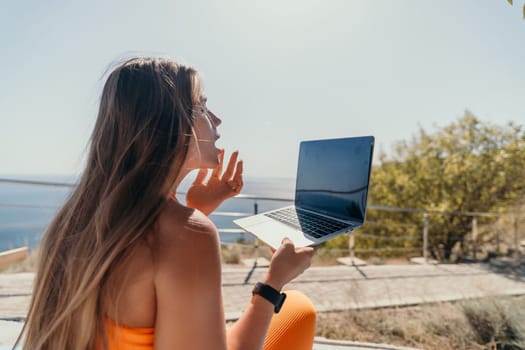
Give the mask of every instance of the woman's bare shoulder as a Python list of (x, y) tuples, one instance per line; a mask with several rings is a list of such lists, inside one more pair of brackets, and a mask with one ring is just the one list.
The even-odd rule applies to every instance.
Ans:
[(212, 221), (204, 214), (197, 210), (185, 207), (180, 204), (174, 202), (168, 204), (159, 217), (158, 224), (155, 236), (153, 247), (154, 254), (157, 258), (158, 266), (162, 266), (167, 264), (169, 269), (174, 268), (171, 264), (175, 262), (187, 264), (192, 263), (197, 264), (194, 260), (198, 259), (199, 263), (210, 264), (220, 262), (220, 243), (217, 230)]
[(208, 238), (215, 238), (217, 235), (217, 231), (215, 226), (211, 220), (204, 214), (198, 210), (186, 207), (176, 202), (170, 201), (160, 214), (158, 221), (157, 239), (162, 243), (168, 243), (174, 240), (184, 240), (193, 238), (200, 235), (209, 236)]

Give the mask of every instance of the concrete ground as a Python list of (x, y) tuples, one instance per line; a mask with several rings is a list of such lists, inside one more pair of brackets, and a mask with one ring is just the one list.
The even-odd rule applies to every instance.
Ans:
[[(496, 295), (525, 295), (525, 281), (524, 264), (515, 264), (510, 261), (500, 261), (491, 264), (423, 265), (347, 266), (312, 267), (285, 288), (300, 290), (310, 298), (319, 312), (353, 309), (358, 309), (413, 305), (425, 303), (450, 301)], [(0, 274), (0, 347), (12, 344), (22, 325), (29, 304), (33, 273), (21, 273), (19, 274)], [(225, 311), (227, 320), (234, 320), (239, 317), (244, 306), (248, 305), (254, 283), (262, 278), (267, 268), (258, 268), (254, 270), (247, 268), (227, 268), (223, 269), (223, 290)], [(314, 350), (341, 349), (402, 349), (385, 345), (368, 344), (349, 342), (335, 342), (321, 339), (317, 339)]]

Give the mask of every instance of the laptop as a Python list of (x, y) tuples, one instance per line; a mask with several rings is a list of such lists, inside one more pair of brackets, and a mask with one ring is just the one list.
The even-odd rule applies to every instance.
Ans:
[(364, 224), (374, 145), (374, 136), (344, 138), (304, 141), (300, 143), (294, 205), (234, 220), (234, 223), (275, 249), (279, 247), (286, 236), (298, 247), (314, 246), (342, 234), (350, 232)]

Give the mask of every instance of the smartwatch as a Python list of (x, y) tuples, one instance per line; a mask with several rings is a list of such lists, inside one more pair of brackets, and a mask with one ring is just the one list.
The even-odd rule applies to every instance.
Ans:
[(281, 293), (272, 287), (264, 283), (258, 282), (255, 286), (252, 291), (252, 295), (259, 295), (274, 305), (274, 312), (279, 313), (286, 298), (286, 293)]

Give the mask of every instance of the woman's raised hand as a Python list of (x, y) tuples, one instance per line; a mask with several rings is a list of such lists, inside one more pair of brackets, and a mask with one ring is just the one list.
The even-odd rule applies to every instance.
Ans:
[(223, 173), (224, 155), (224, 150), (221, 150), (218, 156), (219, 160), (219, 165), (213, 170), (209, 179), (205, 181), (208, 174), (208, 169), (200, 169), (193, 183), (188, 190), (186, 197), (186, 203), (189, 207), (197, 209), (208, 215), (220, 206), (222, 202), (240, 193), (243, 186), (242, 171), (243, 173), (243, 164), (242, 160), (238, 160), (238, 151), (234, 151), (229, 160), (227, 166)]

